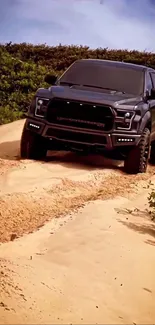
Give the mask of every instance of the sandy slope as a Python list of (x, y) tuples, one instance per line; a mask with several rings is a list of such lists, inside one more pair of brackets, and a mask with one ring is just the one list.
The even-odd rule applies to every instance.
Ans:
[[(49, 223), (38, 231), (23, 237), (13, 242), (2, 244), (0, 248), (1, 265), (0, 316), (0, 323), (66, 323), (70, 324), (79, 323), (153, 323), (155, 319), (154, 304), (155, 299), (154, 262), (154, 240), (155, 230), (154, 225), (145, 211), (145, 206), (150, 177), (154, 175), (154, 168), (149, 167), (148, 174), (134, 177), (125, 175), (118, 165), (99, 157), (78, 157), (74, 154), (54, 153), (49, 158), (48, 162), (20, 161), (18, 157), (19, 153), (19, 141), (24, 121), (18, 121), (11, 124), (0, 127), (0, 238), (3, 243), (27, 233), (34, 231), (48, 221), (52, 219)], [(116, 209), (128, 206), (139, 207), (144, 213), (138, 211), (134, 216)], [(70, 215), (70, 211), (81, 206), (85, 203), (95, 199), (103, 199), (90, 204), (81, 210)], [(54, 219), (52, 218), (67, 214), (66, 218)], [(120, 196), (120, 200), (115, 198)]]

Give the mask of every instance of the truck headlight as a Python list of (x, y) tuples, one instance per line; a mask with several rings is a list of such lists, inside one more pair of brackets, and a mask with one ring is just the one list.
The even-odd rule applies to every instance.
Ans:
[(133, 113), (128, 112), (124, 114), (126, 115), (123, 117), (127, 118), (130, 118), (132, 114)]
[(42, 118), (45, 117), (45, 113), (46, 114), (49, 101), (49, 99), (43, 98), (38, 98), (37, 96), (36, 101), (36, 103), (35, 116), (42, 117)]
[(117, 112), (116, 121), (116, 129), (129, 130), (131, 128), (131, 124), (133, 119), (135, 115), (135, 112), (133, 111), (127, 112), (122, 110), (118, 110)]

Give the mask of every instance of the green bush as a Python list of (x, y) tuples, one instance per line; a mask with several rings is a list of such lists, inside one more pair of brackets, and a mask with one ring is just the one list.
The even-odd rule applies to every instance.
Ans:
[(108, 50), (107, 48), (101, 49), (101, 48), (93, 50), (89, 49), (89, 47), (75, 46), (64, 46), (60, 45), (56, 47), (50, 47), (46, 45), (42, 45), (32, 46), (34, 45), (24, 43), (20, 44), (15, 44), (9, 43), (4, 45), (0, 45), (0, 125), (24, 117), (24, 112), (28, 107), (33, 96), (37, 88), (42, 87), (48, 87), (44, 82), (44, 77), (47, 72), (51, 72), (58, 75), (62, 73), (67, 67), (77, 59), (86, 58), (91, 58), (115, 60), (146, 65), (155, 68), (155, 54), (144, 52), (121, 50)]
[(149, 206), (151, 209), (150, 214), (151, 212), (152, 220), (154, 220), (155, 218), (155, 191), (153, 190), (149, 195), (148, 200)]

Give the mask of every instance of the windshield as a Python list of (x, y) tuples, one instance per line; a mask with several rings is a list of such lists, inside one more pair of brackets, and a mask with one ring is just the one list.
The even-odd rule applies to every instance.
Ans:
[(62, 76), (59, 80), (60, 85), (62, 83), (72, 85), (83, 85), (90, 87), (94, 87), (118, 91), (124, 93), (136, 95), (143, 95), (144, 78), (144, 74), (143, 70), (123, 66), (110, 64), (100, 63), (96, 61), (92, 62), (88, 61), (76, 61)]

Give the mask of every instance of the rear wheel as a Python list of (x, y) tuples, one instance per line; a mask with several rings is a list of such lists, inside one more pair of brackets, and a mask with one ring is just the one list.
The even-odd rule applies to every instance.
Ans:
[(25, 125), (24, 126), (21, 139), (20, 148), (20, 153), (21, 159), (27, 159), (42, 160), (46, 158), (47, 150), (47, 142), (44, 138), (39, 135), (34, 133), (27, 129)]
[(148, 162), (149, 157), (150, 145), (150, 132), (148, 128), (145, 128), (138, 145), (132, 148), (129, 153), (125, 161), (125, 166), (124, 164), (125, 170), (128, 174), (146, 173)]

